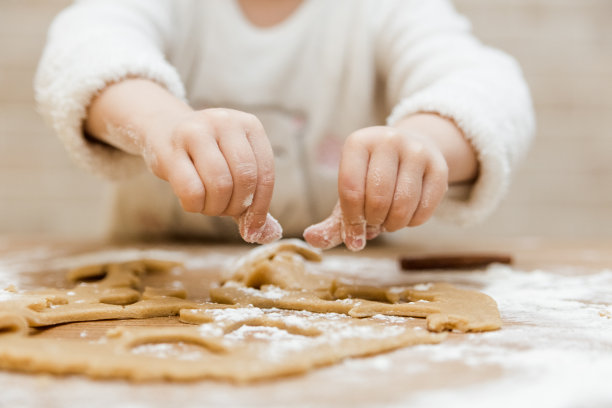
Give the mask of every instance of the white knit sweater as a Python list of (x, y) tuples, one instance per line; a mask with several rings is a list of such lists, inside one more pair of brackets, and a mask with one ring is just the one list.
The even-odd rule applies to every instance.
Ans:
[(337, 198), (337, 163), (344, 138), (359, 128), (396, 121), (415, 112), (436, 112), (455, 120), (478, 152), (481, 173), (476, 183), (460, 191), (450, 191), (435, 216), (464, 225), (481, 220), (493, 210), (506, 192), (512, 170), (528, 147), (535, 126), (529, 93), (516, 62), (503, 53), (482, 45), (471, 35), (469, 23), (445, 0), (306, 0), (288, 19), (270, 28), (256, 28), (244, 17), (236, 0), (81, 0), (61, 13), (52, 24), (35, 83), (38, 106), (75, 160), (85, 168), (117, 181), (114, 235), (126, 237), (179, 234), (225, 237), (236, 236), (236, 228), (227, 220), (184, 213), (168, 185), (147, 172), (141, 159), (101, 144), (89, 142), (83, 135), (83, 122), (88, 104), (108, 83), (135, 76), (154, 80), (196, 108), (223, 106), (255, 113), (264, 125), (275, 152), (276, 184), (271, 211), (289, 235), (300, 235), (305, 227), (328, 216)]

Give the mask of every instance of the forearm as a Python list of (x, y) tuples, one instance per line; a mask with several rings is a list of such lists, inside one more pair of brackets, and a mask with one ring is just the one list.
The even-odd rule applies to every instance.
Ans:
[(420, 113), (405, 118), (397, 122), (394, 127), (407, 132), (416, 132), (426, 136), (436, 144), (442, 153), (447, 163), (449, 172), (449, 183), (461, 183), (473, 181), (477, 177), (478, 171), (478, 161), (475, 150), (469, 141), (465, 137), (463, 133), (452, 120), (443, 117), (432, 113)]
[(188, 105), (161, 86), (151, 81), (143, 79), (128, 79), (108, 86), (93, 100), (88, 109), (84, 128), (88, 136), (113, 146), (128, 153), (137, 155), (141, 154), (145, 145), (145, 137), (153, 132), (162, 132), (168, 129), (158, 129), (165, 126), (163, 118), (176, 118), (192, 111)]

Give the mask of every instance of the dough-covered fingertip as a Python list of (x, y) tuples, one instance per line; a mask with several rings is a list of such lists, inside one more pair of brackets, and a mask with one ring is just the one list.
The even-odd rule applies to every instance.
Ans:
[(283, 232), (282, 227), (278, 221), (268, 213), (264, 226), (261, 228), (261, 232), (256, 242), (260, 244), (265, 244), (273, 242), (278, 240), (282, 238)]
[(321, 248), (320, 243), (318, 229), (319, 231), (318, 225), (320, 224), (316, 224), (308, 227), (304, 230), (303, 237), (306, 242), (310, 245), (317, 248)]
[(365, 248), (367, 239), (367, 231), (366, 224), (365, 220), (358, 223), (350, 224), (343, 220), (341, 234), (342, 239), (348, 249), (354, 252), (359, 251)]
[(340, 234), (339, 224), (327, 220), (311, 226), (305, 229), (303, 236), (306, 242), (312, 246), (323, 250), (330, 249), (339, 245), (342, 241)]

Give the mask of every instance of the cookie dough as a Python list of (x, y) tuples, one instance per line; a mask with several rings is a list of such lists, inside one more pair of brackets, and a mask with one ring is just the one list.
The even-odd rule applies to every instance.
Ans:
[[(312, 313), (250, 307), (225, 307), (221, 305), (209, 304), (196, 309), (181, 311), (181, 320), (190, 324), (179, 327), (122, 327), (111, 330), (100, 340), (93, 342), (39, 338), (27, 335), (25, 320), (18, 322), (18, 315), (0, 316), (0, 331), (8, 326), (13, 330), (0, 336), (0, 367), (14, 370), (60, 374), (84, 374), (94, 378), (121, 378), (138, 381), (161, 380), (173, 380), (186, 381), (204, 379), (228, 380), (234, 382), (246, 382), (302, 373), (319, 366), (332, 364), (345, 358), (371, 355), (411, 345), (439, 343), (445, 334), (436, 334), (407, 327), (403, 318), (354, 319), (345, 315)], [(163, 352), (171, 345), (190, 345), (188, 354), (169, 355)]]
[[(388, 288), (356, 285), (313, 272), (309, 268), (321, 260), (321, 254), (299, 240), (289, 240), (261, 247), (240, 258), (235, 268), (211, 290), (211, 303), (198, 303), (187, 300), (183, 289), (143, 287), (142, 278), (147, 273), (164, 273), (181, 266), (175, 263), (148, 259), (140, 261), (87, 266), (69, 272), (67, 278), (76, 284), (71, 289), (46, 289), (20, 292), (13, 287), (0, 292), (0, 367), (12, 370), (61, 374), (83, 374), (96, 378), (122, 378), (132, 380), (181, 380), (211, 379), (246, 382), (300, 373), (318, 366), (332, 364), (345, 358), (370, 355), (415, 344), (433, 344), (443, 340), (446, 333), (430, 333), (448, 330), (471, 331), (493, 330), (500, 327), (499, 313), (493, 299), (477, 292), (460, 290), (443, 283)], [(139, 319), (179, 315), (180, 325), (168, 327), (149, 326), (113, 328), (97, 340), (48, 338), (35, 335), (45, 327), (72, 322), (114, 319)], [(414, 317), (426, 317), (428, 332), (407, 322)]]
[(104, 265), (92, 265), (70, 271), (67, 276), (68, 280), (78, 284), (70, 289), (45, 289), (23, 292), (18, 291), (14, 288), (4, 291), (4, 295), (0, 295), (0, 313), (5, 312), (15, 313), (25, 318), (29, 326), (34, 327), (48, 326), (71, 322), (113, 319), (135, 319), (177, 315), (182, 308), (197, 307), (196, 303), (185, 300), (185, 290), (142, 287), (141, 277), (148, 272), (165, 272), (180, 265), (176, 263), (146, 259), (138, 261)]
[(252, 252), (240, 260), (234, 270), (230, 272), (222, 285), (211, 289), (210, 294), (213, 301), (221, 303), (256, 306), (266, 308), (272, 307), (285, 309), (340, 313), (362, 318), (380, 314), (385, 315), (427, 318), (427, 329), (436, 332), (451, 330), (474, 332), (496, 330), (501, 327), (501, 318), (495, 301), (484, 293), (459, 289), (445, 283), (423, 284), (410, 287), (393, 287), (387, 288), (347, 284), (330, 277), (309, 272), (305, 261), (321, 261), (320, 254), (299, 240), (288, 240)]

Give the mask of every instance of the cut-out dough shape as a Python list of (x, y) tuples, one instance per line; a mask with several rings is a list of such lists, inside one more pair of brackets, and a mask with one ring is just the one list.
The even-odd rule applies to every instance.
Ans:
[[(190, 324), (179, 327), (121, 327), (109, 331), (106, 336), (95, 342), (41, 338), (27, 335), (27, 321), (16, 314), (0, 314), (0, 332), (6, 329), (0, 337), (0, 367), (13, 370), (59, 374), (84, 374), (94, 378), (122, 378), (139, 381), (150, 380), (177, 380), (186, 381), (206, 378), (239, 382), (246, 382), (302, 373), (315, 367), (335, 363), (345, 358), (369, 355), (417, 344), (433, 344), (441, 341), (445, 335), (408, 328), (404, 319), (383, 317), (368, 319), (355, 319), (344, 315), (312, 313), (250, 307), (242, 308), (211, 304), (181, 312), (181, 320)], [(168, 343), (187, 344), (200, 347), (201, 352), (190, 354), (188, 359), (173, 356), (155, 357), (155, 350)]]
[(465, 332), (476, 332), (494, 330), (501, 328), (501, 318), (495, 301), (485, 294), (475, 291), (458, 289), (449, 284), (439, 283), (409, 287), (384, 288), (369, 286), (348, 285), (331, 278), (307, 272), (305, 260), (320, 261), (320, 254), (299, 240), (287, 240), (276, 244), (271, 244), (257, 252), (250, 253), (240, 260), (235, 270), (220, 287), (211, 288), (210, 295), (213, 301), (226, 304), (251, 305), (259, 307), (341, 313), (356, 317), (370, 317), (378, 314), (426, 318), (428, 329), (435, 332), (454, 330)]
[(70, 289), (45, 289), (23, 292), (12, 289), (0, 296), (0, 312), (10, 312), (23, 316), (30, 327), (39, 327), (71, 322), (113, 319), (133, 319), (177, 315), (182, 308), (197, 307), (197, 304), (184, 299), (186, 295), (184, 290), (177, 289), (141, 288), (141, 278), (144, 273), (158, 271), (164, 272), (180, 265), (176, 263), (145, 259), (140, 261), (103, 265), (92, 265), (70, 271), (67, 276), (68, 280), (81, 283)]

